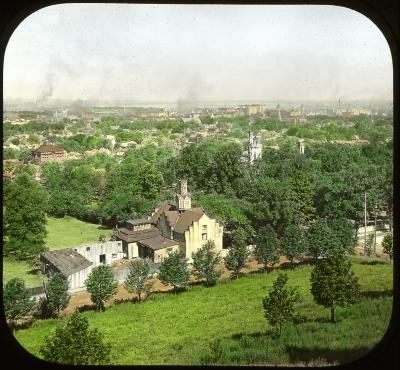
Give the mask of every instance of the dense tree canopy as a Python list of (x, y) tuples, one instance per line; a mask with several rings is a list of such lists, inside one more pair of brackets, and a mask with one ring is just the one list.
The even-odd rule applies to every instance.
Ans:
[(47, 195), (41, 186), (39, 185), (26, 174), (22, 174), (4, 188), (4, 202), (5, 206), (3, 223), (4, 229), (3, 239), (4, 243), (4, 247), (3, 251), (5, 256), (12, 256), (18, 259), (29, 259), (46, 250), (45, 242), (45, 238), (47, 234), (46, 227), (46, 221)]

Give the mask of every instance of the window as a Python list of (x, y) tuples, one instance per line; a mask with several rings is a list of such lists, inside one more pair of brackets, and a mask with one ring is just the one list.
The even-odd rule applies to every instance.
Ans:
[(207, 225), (203, 225), (202, 228), (202, 232), (205, 233), (207, 232)]
[(86, 247), (86, 251), (90, 251), (90, 247)]
[(117, 258), (117, 254), (114, 254), (113, 252), (112, 257), (113, 258)]
[(107, 255), (103, 254), (99, 256), (99, 259), (100, 263), (105, 264), (106, 264), (106, 256)]
[(203, 241), (207, 240), (207, 233), (203, 233), (202, 235), (202, 239)]

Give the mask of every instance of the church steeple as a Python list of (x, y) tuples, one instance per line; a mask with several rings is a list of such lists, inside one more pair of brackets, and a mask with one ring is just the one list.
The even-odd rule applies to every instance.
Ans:
[(180, 179), (179, 182), (179, 187), (176, 194), (176, 204), (178, 211), (183, 211), (191, 209), (191, 194), (188, 190), (187, 185), (187, 179)]

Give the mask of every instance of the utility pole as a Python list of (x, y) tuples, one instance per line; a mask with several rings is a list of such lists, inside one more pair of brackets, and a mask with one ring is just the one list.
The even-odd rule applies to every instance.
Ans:
[(366, 204), (367, 194), (365, 191), (364, 204), (364, 256), (366, 255), (367, 241), (367, 209)]

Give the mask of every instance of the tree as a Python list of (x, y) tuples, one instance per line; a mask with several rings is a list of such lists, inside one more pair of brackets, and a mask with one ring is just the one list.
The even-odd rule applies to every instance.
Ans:
[(326, 219), (318, 219), (312, 223), (308, 230), (307, 235), (308, 252), (316, 261), (320, 257), (327, 257), (339, 252), (340, 250), (340, 245), (338, 241), (328, 224)]
[(22, 319), (29, 315), (32, 309), (35, 304), (35, 302), (31, 297), (29, 292), (26, 288), (23, 280), (19, 278), (13, 278), (6, 283), (3, 294), (4, 308), (6, 319), (10, 322), (10, 326), (14, 328), (16, 320)]
[(5, 208), (4, 215), (4, 254), (7, 256), (13, 256), (20, 260), (28, 260), (36, 256), (47, 249), (45, 245), (45, 238), (47, 234), (46, 227), (46, 211), (47, 197), (42, 187), (39, 185), (26, 174), (22, 174), (16, 178), (16, 180), (5, 188), (4, 199)]
[(383, 248), (384, 253), (388, 254), (389, 258), (389, 261), (392, 262), (393, 254), (393, 236), (390, 232), (390, 234), (385, 235), (383, 239), (381, 244)]
[(70, 297), (68, 290), (68, 282), (66, 278), (60, 273), (55, 273), (50, 279), (45, 289), (46, 305), (48, 309), (51, 313), (57, 312), (58, 317), (60, 313), (60, 310), (65, 309), (68, 305)]
[(189, 278), (189, 274), (187, 270), (187, 264), (183, 252), (176, 252), (178, 251), (172, 253), (164, 260), (160, 266), (159, 271), (159, 278), (163, 284), (167, 285), (169, 284), (173, 285), (175, 293), (178, 288), (184, 287), (187, 283)]
[(373, 234), (369, 234), (366, 241), (364, 249), (365, 249), (365, 255), (370, 258), (373, 251), (374, 240), (374, 236)]
[(104, 310), (104, 305), (105, 301), (111, 298), (117, 291), (118, 283), (114, 276), (110, 267), (105, 265), (101, 265), (96, 267), (92, 270), (85, 283), (87, 290), (91, 296), (91, 299), (95, 306), (97, 311)]
[(349, 252), (353, 250), (356, 242), (352, 225), (348, 220), (344, 218), (334, 219), (330, 221), (330, 227), (337, 240), (339, 244), (340, 252), (338, 253), (344, 253)]
[(232, 271), (234, 276), (239, 277), (240, 271), (245, 265), (247, 259), (249, 255), (249, 252), (244, 244), (239, 244), (229, 249), (228, 253), (224, 260), (225, 265), (228, 270)]
[(145, 289), (146, 285), (146, 281), (149, 276), (150, 270), (150, 263), (146, 260), (139, 259), (137, 260), (132, 260), (129, 266), (129, 271), (128, 275), (125, 280), (125, 286), (127, 290), (131, 293), (137, 293), (139, 302), (141, 299), (141, 294)]
[(263, 301), (263, 305), (265, 312), (265, 316), (271, 325), (278, 325), (279, 329), (279, 337), (281, 334), (283, 325), (288, 322), (293, 321), (295, 314), (294, 304), (302, 300), (296, 288), (287, 288), (286, 284), (288, 280), (287, 274), (279, 274), (277, 278), (273, 283), (273, 287), (269, 290), (268, 294)]
[(103, 335), (96, 329), (89, 329), (88, 319), (76, 311), (64, 324), (60, 324), (52, 335), (46, 336), (45, 340), (39, 350), (40, 353), (46, 361), (54, 362), (63, 364), (80, 365), (104, 365), (110, 363), (110, 357), (111, 347), (109, 343), (104, 343)]
[(290, 261), (292, 265), (295, 258), (301, 258), (305, 252), (306, 248), (305, 236), (302, 228), (296, 224), (292, 224), (287, 227), (284, 232), (281, 244), (282, 252)]
[(336, 307), (340, 307), (352, 302), (357, 297), (359, 290), (359, 286), (358, 279), (351, 270), (351, 263), (343, 255), (336, 255), (323, 260), (315, 266), (311, 274), (311, 293), (313, 294), (315, 302), (331, 310), (331, 322), (335, 323), (334, 313)]
[(215, 243), (211, 240), (209, 240), (200, 248), (192, 254), (193, 262), (193, 272), (196, 277), (201, 278), (205, 278), (207, 286), (214, 285), (221, 274), (221, 271), (217, 270), (217, 265), (221, 262), (221, 258), (218, 252), (215, 251)]
[(254, 249), (254, 255), (258, 262), (264, 264), (264, 269), (266, 270), (268, 264), (276, 264), (279, 260), (279, 241), (273, 228), (269, 225), (261, 228), (258, 233), (256, 237), (256, 245)]

